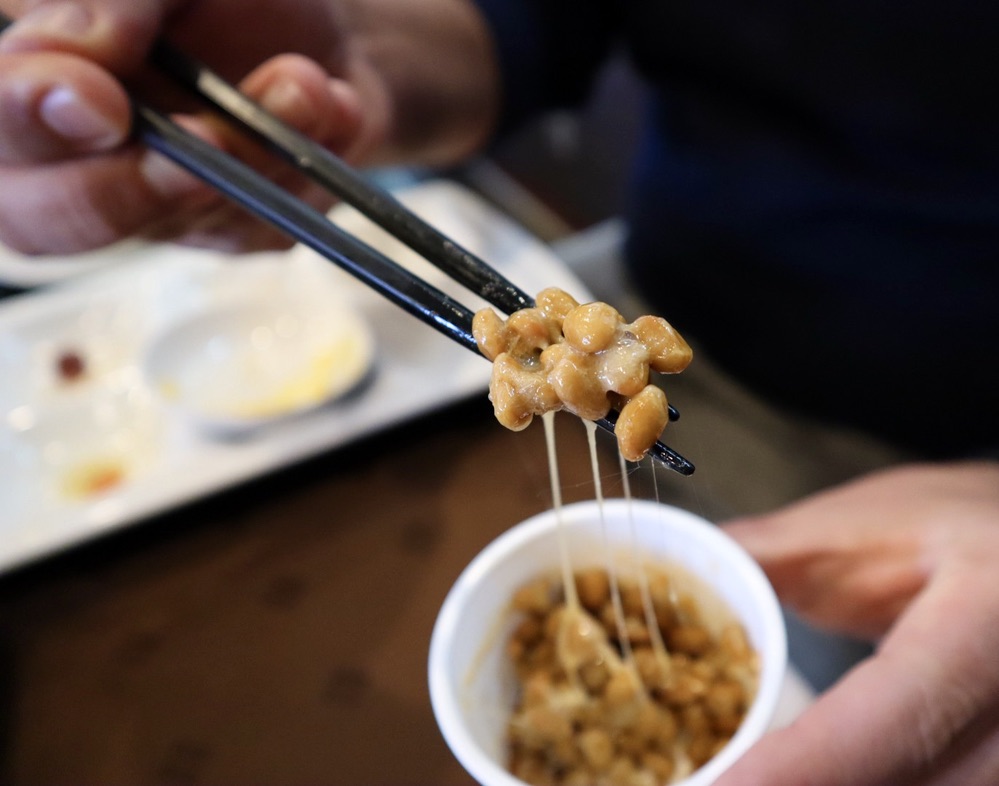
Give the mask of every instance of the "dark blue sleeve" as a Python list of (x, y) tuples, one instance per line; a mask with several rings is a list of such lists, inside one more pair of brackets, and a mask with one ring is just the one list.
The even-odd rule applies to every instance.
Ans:
[(613, 10), (614, 3), (572, 0), (474, 0), (482, 12), (494, 37), (503, 83), (503, 98), (500, 133), (511, 129), (526, 119), (544, 110), (578, 105), (587, 95), (595, 75), (611, 49), (621, 22), (621, 12)]

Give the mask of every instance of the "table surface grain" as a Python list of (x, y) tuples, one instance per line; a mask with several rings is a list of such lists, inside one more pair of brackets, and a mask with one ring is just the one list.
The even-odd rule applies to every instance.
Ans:
[[(0, 578), (0, 740), (3, 746), (0, 781), (7, 784), (429, 784), (471, 784), (443, 741), (434, 722), (427, 689), (426, 660), (433, 621), (450, 585), (479, 550), (508, 527), (552, 504), (541, 423), (517, 434), (499, 427), (484, 396), (176, 511)], [(563, 491), (566, 501), (594, 497), (584, 429), (570, 416), (560, 416), (557, 427)], [(607, 495), (619, 495), (621, 485), (609, 435), (600, 439)]]

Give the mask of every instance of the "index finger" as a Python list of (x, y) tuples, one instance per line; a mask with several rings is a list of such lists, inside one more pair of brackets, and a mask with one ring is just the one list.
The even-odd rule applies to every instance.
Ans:
[(131, 111), (128, 98), (121, 84), (103, 69), (81, 58), (56, 52), (44, 52), (30, 55), (0, 54), (0, 161), (9, 164), (46, 162), (80, 154), (109, 150), (126, 140), (131, 124)]
[(13, 22), (0, 37), (0, 53), (26, 53), (44, 51), (57, 51), (73, 54), (92, 61), (118, 75), (125, 75), (134, 71), (142, 62), (161, 26), (168, 6), (177, 4), (156, 0), (84, 0), (69, 2), (65, 0), (45, 0), (29, 4), (22, 3), (5, 13)]
[(44, 162), (82, 153), (108, 150), (124, 141), (132, 118), (121, 78), (138, 71), (162, 21), (165, 4), (151, 0), (83, 0), (79, 2), (5, 3), (0, 38), (0, 159), (8, 163)]

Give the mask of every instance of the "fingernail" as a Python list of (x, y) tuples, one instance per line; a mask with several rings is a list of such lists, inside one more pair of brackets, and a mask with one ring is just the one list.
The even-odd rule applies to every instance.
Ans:
[(39, 105), (39, 115), (43, 122), (57, 134), (71, 141), (85, 143), (90, 147), (96, 149), (106, 149), (121, 141), (122, 131), (105, 115), (89, 103), (83, 100), (76, 91), (64, 86), (57, 86), (48, 92), (42, 99)]
[(87, 7), (77, 3), (67, 2), (50, 2), (41, 4), (16, 21), (0, 43), (0, 50), (14, 47), (19, 39), (27, 37), (40, 37), (73, 40), (78, 40), (85, 36), (92, 27), (93, 19), (92, 13)]
[(295, 81), (287, 79), (278, 79), (266, 89), (260, 100), (262, 106), (271, 113), (280, 117), (285, 121), (300, 128), (306, 128), (315, 120), (313, 108), (305, 92)]
[(356, 89), (343, 80), (335, 78), (330, 78), (327, 83), (327, 88), (335, 103), (340, 111), (352, 117), (360, 113), (360, 105)]

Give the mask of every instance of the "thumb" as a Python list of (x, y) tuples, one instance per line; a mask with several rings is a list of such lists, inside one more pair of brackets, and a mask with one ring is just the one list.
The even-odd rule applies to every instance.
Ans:
[(911, 760), (918, 757), (910, 731), (915, 725), (913, 720), (925, 714), (924, 693), (907, 664), (875, 657), (858, 666), (836, 686), (824, 695), (789, 727), (769, 733), (716, 782), (716, 786), (866, 786), (893, 782), (888, 777), (911, 768)]
[(878, 786), (913, 782), (927, 771), (973, 716), (972, 702), (955, 702), (950, 690), (954, 683), (941, 676), (934, 663), (920, 653), (896, 651), (890, 655), (880, 654), (859, 665), (789, 727), (768, 734), (719, 780), (715, 786)]
[[(715, 784), (719, 786), (876, 786), (906, 783), (992, 783), (999, 763), (994, 746), (970, 744), (969, 730), (989, 719), (994, 732), (997, 687), (994, 666), (995, 639), (991, 604), (965, 604), (972, 588), (958, 580), (940, 582), (926, 590), (905, 613), (876, 654), (853, 669), (790, 726), (765, 736)], [(944, 769), (952, 775), (963, 767), (992, 773), (987, 780), (943, 780)], [(924, 781), (931, 773), (938, 780)]]

